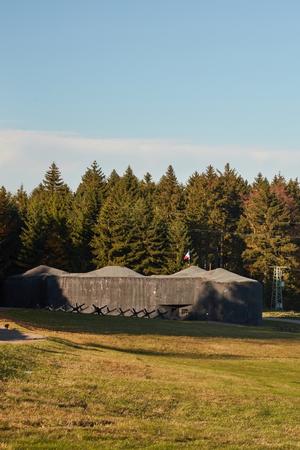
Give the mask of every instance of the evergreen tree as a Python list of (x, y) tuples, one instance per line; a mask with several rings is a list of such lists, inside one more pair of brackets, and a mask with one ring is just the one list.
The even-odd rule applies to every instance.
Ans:
[(245, 203), (244, 214), (241, 221), (245, 235), (246, 250), (242, 253), (245, 264), (251, 275), (259, 279), (268, 286), (270, 282), (274, 265), (285, 266), (292, 269), (296, 264), (295, 257), (296, 247), (291, 240), (291, 215), (289, 210), (285, 203), (273, 193), (267, 180), (260, 179), (255, 181), (254, 187)]
[(185, 191), (185, 195), (186, 207), (185, 211), (192, 248), (194, 250), (196, 257), (196, 264), (205, 267), (207, 266), (209, 253), (208, 244), (209, 240), (207, 239), (208, 233), (208, 197), (211, 191), (207, 189), (207, 179), (206, 174), (200, 174), (196, 171), (189, 179)]
[(40, 192), (36, 191), (29, 201), (28, 204), (27, 215), (21, 235), (22, 248), (19, 257), (20, 265), (25, 269), (27, 269), (42, 263), (45, 251), (44, 250), (44, 244), (46, 240), (49, 220), (49, 217), (44, 206), (43, 197)]
[(118, 182), (120, 181), (120, 177), (118, 173), (117, 173), (115, 169), (111, 172), (111, 173), (107, 180), (107, 195), (109, 195), (115, 187)]
[[(295, 228), (296, 232), (296, 224), (298, 224), (300, 219), (299, 215), (300, 213), (298, 202), (297, 193), (296, 195), (297, 189), (297, 183), (294, 189), (290, 191), (292, 183), (288, 184), (283, 176), (279, 174), (274, 177), (270, 185), (271, 190), (276, 196), (278, 198), (285, 204), (289, 211), (291, 215), (291, 220), (292, 224)], [(298, 234), (299, 229), (296, 233)]]
[(0, 191), (0, 280), (16, 271), (17, 270), (16, 263), (16, 259), (19, 249), (19, 245), (20, 219), (16, 208), (11, 197), (7, 192), (5, 188), (1, 186)]
[(297, 206), (297, 209), (300, 210), (300, 186), (299, 181), (296, 177), (296, 179), (290, 179), (286, 184), (286, 189), (289, 195), (291, 195), (293, 199)]
[(72, 248), (70, 238), (70, 231), (68, 225), (71, 207), (72, 195), (66, 184), (62, 181), (60, 173), (56, 165), (53, 163), (39, 187), (34, 190), (28, 202), (28, 209), (21, 236), (22, 247), (19, 258), (20, 263), (25, 269), (40, 264), (49, 264), (67, 270), (71, 269)]
[(208, 167), (205, 173), (199, 174), (196, 171), (189, 180), (185, 191), (186, 201), (186, 216), (188, 224), (190, 237), (195, 254), (196, 262), (207, 269), (222, 266), (230, 270), (241, 271), (241, 254), (243, 250), (243, 242), (239, 237), (237, 231), (239, 221), (243, 208), (243, 198), (247, 191), (247, 185), (241, 177), (227, 164), (223, 172), (216, 172), (212, 166)]
[(147, 202), (143, 197), (139, 196), (130, 207), (130, 211), (128, 211), (128, 222), (131, 223), (129, 234), (130, 239), (129, 240), (130, 248), (127, 257), (126, 265), (136, 271), (144, 274), (147, 269), (147, 254), (148, 256), (147, 239), (148, 231), (152, 217), (152, 213)]
[(285, 289), (284, 298), (285, 307), (289, 307), (292, 309), (299, 308), (300, 280), (299, 281), (298, 273), (300, 266), (300, 250), (299, 246), (300, 224), (300, 190), (298, 180), (290, 180), (287, 182), (283, 176), (279, 174), (274, 177), (270, 186), (271, 192), (273, 192), (280, 201), (285, 205), (289, 212), (291, 222), (289, 232), (292, 243), (296, 245), (296, 251), (294, 255), (295, 261), (295, 267), (285, 275), (288, 282)]
[(98, 268), (108, 264), (115, 265), (127, 266), (135, 270), (139, 269), (139, 262), (141, 259), (141, 253), (144, 246), (140, 228), (141, 221), (138, 218), (137, 211), (142, 208), (139, 187), (139, 183), (129, 166), (122, 178), (118, 182), (111, 191), (101, 211), (96, 225), (94, 229), (94, 237), (91, 244), (94, 257), (94, 262)]
[(144, 261), (144, 266), (142, 272), (145, 276), (154, 275), (169, 274), (170, 248), (170, 238), (167, 224), (164, 220), (158, 217), (153, 217), (151, 222), (145, 233), (145, 239), (146, 253)]
[(102, 208), (96, 223), (94, 229), (93, 237), (90, 244), (92, 253), (94, 257), (92, 261), (96, 268), (100, 268), (112, 263), (110, 259), (109, 253), (112, 246), (112, 242), (113, 240), (111, 223), (114, 219), (117, 212), (114, 203), (113, 195), (111, 193), (107, 198)]
[(144, 198), (151, 209), (153, 208), (154, 196), (155, 196), (156, 188), (155, 182), (152, 179), (152, 175), (148, 172), (147, 172), (144, 177), (140, 184), (140, 189), (142, 197)]
[(106, 195), (106, 182), (105, 177), (101, 169), (95, 160), (89, 169), (87, 169), (77, 190), (74, 197), (72, 211), (70, 220), (72, 232), (72, 239), (74, 247), (74, 251), (73, 266), (76, 271), (85, 272), (92, 269), (92, 256), (90, 247), (93, 234), (93, 230), (96, 223), (101, 208), (104, 202)]
[(56, 164), (53, 162), (46, 173), (42, 183), (43, 188), (47, 191), (52, 193), (56, 192), (63, 191), (66, 189), (66, 185), (62, 179), (60, 171)]
[(219, 262), (220, 266), (239, 273), (242, 269), (242, 262), (241, 255), (244, 249), (244, 245), (242, 240), (238, 233), (239, 222), (243, 211), (243, 203), (248, 191), (247, 183), (226, 163), (223, 173), (219, 172), (218, 183), (218, 197), (210, 218), (210, 223), (217, 229), (221, 231), (220, 238), (219, 258), (222, 258)]
[(195, 262), (205, 269), (219, 267), (220, 238), (222, 229), (219, 225), (219, 221), (216, 220), (218, 216), (216, 212), (221, 212), (220, 206), (220, 194), (219, 177), (213, 167), (209, 166), (204, 174), (194, 173), (188, 182), (185, 193), (186, 201), (186, 216), (191, 242), (191, 246), (195, 255)]
[(191, 263), (195, 263), (194, 251), (191, 247), (191, 240), (188, 231), (188, 227), (185, 219), (183, 214), (178, 213), (176, 217), (170, 222), (168, 229), (169, 246), (167, 268), (169, 274), (176, 272), (184, 268), (188, 264), (183, 260), (184, 256), (187, 252), (189, 250), (191, 254)]
[(177, 215), (178, 211), (184, 210), (184, 202), (183, 187), (179, 183), (175, 174), (173, 167), (170, 165), (167, 170), (167, 172), (163, 175), (158, 184), (154, 204), (155, 210), (160, 217), (163, 218), (169, 222)]
[(12, 198), (13, 201), (17, 209), (22, 222), (23, 223), (26, 217), (28, 204), (28, 196), (22, 184), (21, 186), (17, 191), (17, 192)]
[(138, 178), (135, 176), (130, 166), (129, 165), (120, 181), (122, 188), (127, 195), (132, 199), (137, 198), (137, 197), (140, 193), (140, 189), (139, 182)]

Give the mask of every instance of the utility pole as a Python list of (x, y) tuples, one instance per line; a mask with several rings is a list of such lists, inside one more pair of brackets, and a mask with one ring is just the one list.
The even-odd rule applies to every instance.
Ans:
[(284, 286), (283, 275), (283, 270), (287, 267), (283, 266), (274, 266), (273, 269), (273, 280), (272, 287), (271, 308), (272, 310), (281, 311), (283, 310), (283, 290)]

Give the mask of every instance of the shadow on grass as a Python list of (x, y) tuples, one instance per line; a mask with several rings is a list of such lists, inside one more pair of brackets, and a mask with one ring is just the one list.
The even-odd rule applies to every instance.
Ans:
[(31, 335), (25, 332), (23, 332), (17, 329), (12, 329), (0, 328), (0, 343), (11, 343), (23, 341), (29, 341), (36, 340), (42, 338), (35, 335)]
[[(185, 352), (177, 352), (163, 351), (147, 350), (139, 348), (136, 349), (124, 348), (102, 344), (98, 344), (93, 342), (88, 342), (84, 344), (77, 344), (67, 339), (53, 337), (48, 338), (48, 342), (49, 341), (66, 346), (73, 349), (86, 350), (94, 350), (102, 352), (106, 350), (118, 352), (126, 354), (139, 355), (146, 356), (173, 357), (177, 357), (189, 359), (232, 359), (236, 360), (247, 359), (254, 359), (247, 356), (240, 355), (226, 354), (220, 354), (216, 353), (212, 354)], [(38, 349), (42, 351), (44, 349)], [(63, 351), (58, 353), (64, 353)]]
[(137, 349), (121, 348), (116, 346), (112, 346), (100, 344), (90, 343), (90, 342), (85, 344), (88, 349), (94, 349), (114, 351), (129, 354), (147, 356), (171, 357), (175, 357), (190, 359), (221, 359), (225, 360), (230, 359), (238, 360), (245, 359), (254, 359), (245, 356), (229, 354), (213, 354), (181, 352), (157, 351), (153, 350)]
[(75, 349), (85, 350), (87, 349), (85, 344), (78, 344), (66, 339), (54, 337), (49, 337), (48, 340), (55, 343), (64, 345), (70, 348)]
[(288, 323), (281, 323), (273, 321), (264, 321), (262, 326), (253, 327), (230, 324), (193, 321), (174, 321), (168, 320), (131, 318), (112, 316), (96, 316), (88, 314), (76, 314), (60, 312), (52, 312), (44, 310), (26, 309), (17, 309), (1, 308), (0, 313), (0, 318), (12, 319), (27, 327), (33, 326), (34, 327), (65, 332), (74, 332), (78, 333), (112, 335), (120, 334), (129, 335), (137, 335), (180, 336), (206, 338), (216, 337), (221, 338), (252, 339), (300, 339), (300, 325)]

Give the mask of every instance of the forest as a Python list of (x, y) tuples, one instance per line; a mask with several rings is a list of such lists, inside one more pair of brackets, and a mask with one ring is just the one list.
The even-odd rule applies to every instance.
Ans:
[(227, 164), (222, 172), (210, 166), (203, 172), (194, 172), (184, 185), (179, 182), (171, 165), (157, 183), (148, 172), (141, 181), (137, 178), (130, 167), (121, 175), (114, 171), (107, 177), (95, 160), (85, 172), (77, 189), (73, 192), (64, 181), (59, 168), (54, 162), (46, 172), (42, 182), (29, 194), (21, 186), (16, 193), (11, 193), (4, 187), (0, 187), (0, 279), (22, 272), (37, 265), (44, 264), (73, 272), (85, 272), (108, 265), (124, 265), (145, 275), (171, 274), (187, 265), (183, 258), (189, 250), (192, 263), (208, 270), (221, 267), (237, 273), (257, 279), (263, 283), (265, 292), (265, 307), (270, 306), (270, 293), (274, 265), (284, 266), (285, 282), (284, 304), (286, 308), (300, 309), (300, 283), (298, 279), (300, 264), (300, 186), (297, 179), (285, 179), (280, 173), (270, 181), (260, 173), (251, 184)]

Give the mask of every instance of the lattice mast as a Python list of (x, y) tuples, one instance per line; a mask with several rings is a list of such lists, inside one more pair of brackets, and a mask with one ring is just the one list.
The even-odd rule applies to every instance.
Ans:
[(284, 286), (283, 275), (283, 270), (287, 267), (281, 266), (274, 266), (273, 269), (273, 279), (272, 288), (271, 309), (273, 310), (282, 311), (283, 309), (283, 290)]

